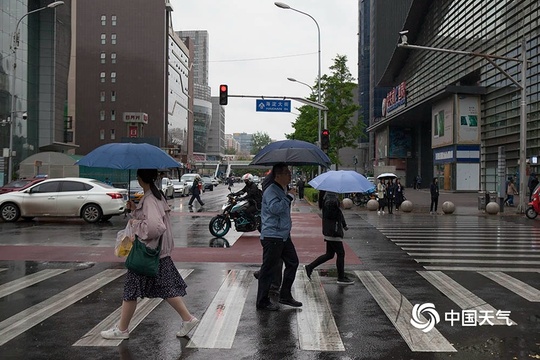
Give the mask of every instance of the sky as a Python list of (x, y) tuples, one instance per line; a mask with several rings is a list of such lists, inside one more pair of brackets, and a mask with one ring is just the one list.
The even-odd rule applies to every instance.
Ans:
[[(170, 0), (173, 8), (173, 30), (206, 30), (209, 34), (209, 84), (213, 96), (219, 96), (219, 84), (227, 84), (229, 95), (281, 96), (308, 97), (311, 91), (306, 85), (286, 80), (290, 76), (315, 88), (318, 71), (318, 33), (316, 23), (308, 16), (295, 11), (278, 8), (272, 0)], [(321, 75), (330, 74), (329, 68), (338, 54), (347, 56), (347, 65), (353, 77), (357, 79), (358, 37), (358, 0), (284, 0), (287, 5), (312, 16), (319, 23), (321, 42)], [(272, 139), (279, 140), (285, 139), (285, 134), (293, 132), (292, 124), (298, 115), (297, 108), (303, 105), (293, 100), (291, 104), (291, 113), (256, 112), (256, 98), (230, 98), (225, 108), (225, 132), (267, 133)]]

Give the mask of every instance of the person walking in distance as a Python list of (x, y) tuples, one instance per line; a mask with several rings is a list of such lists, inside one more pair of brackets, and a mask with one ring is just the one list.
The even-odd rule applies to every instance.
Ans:
[(379, 183), (377, 185), (377, 193), (379, 205), (378, 210), (378, 214), (384, 214), (385, 202), (386, 201), (385, 197), (386, 191), (386, 187), (384, 183), (384, 179), (380, 178)]
[(386, 197), (386, 203), (388, 210), (388, 214), (393, 214), (394, 201), (395, 193), (395, 184), (394, 184), (392, 179), (389, 179), (387, 184), (386, 187), (386, 194), (385, 199)]
[(504, 202), (509, 206), (514, 206), (514, 195), (518, 195), (518, 191), (515, 186), (514, 181), (512, 177), (509, 177), (506, 191), (507, 195), (507, 196)]
[(298, 196), (301, 201), (304, 197), (304, 194), (305, 182), (303, 178), (300, 178), (297, 184), (298, 192)]
[(354, 284), (354, 281), (345, 276), (344, 266), (345, 260), (345, 252), (342, 240), (344, 236), (344, 231), (348, 230), (347, 224), (340, 208), (341, 204), (335, 193), (327, 193), (322, 207), (322, 231), (324, 236), (324, 240), (326, 244), (326, 253), (320, 256), (305, 267), (306, 274), (310, 280), (314, 269), (318, 266), (332, 259), (337, 254), (336, 265), (338, 274), (337, 283), (343, 285)]
[(187, 285), (177, 269), (171, 258), (174, 242), (170, 220), (170, 208), (165, 198), (155, 185), (155, 181), (158, 175), (156, 169), (138, 169), (137, 174), (137, 179), (144, 191), (144, 195), (137, 206), (133, 201), (129, 201), (125, 207), (131, 210), (129, 224), (134, 234), (149, 248), (154, 248), (158, 247), (161, 239), (161, 246), (158, 273), (155, 277), (140, 275), (130, 270), (127, 271), (123, 293), (123, 299), (119, 324), (111, 329), (101, 332), (101, 336), (106, 339), (128, 339), (130, 334), (128, 328), (137, 306), (137, 298), (164, 298), (180, 316), (183, 321), (180, 331), (176, 335), (184, 338), (200, 321), (190, 313), (182, 299), (186, 294)]
[(291, 172), (287, 165), (282, 162), (273, 166), (274, 182), (263, 191), (261, 218), (262, 222), (260, 239), (263, 249), (263, 257), (258, 280), (258, 287), (256, 304), (257, 310), (278, 311), (280, 306), (270, 301), (269, 292), (273, 279), (276, 266), (281, 257), (285, 266), (279, 297), (279, 303), (299, 308), (303, 304), (293, 298), (291, 290), (299, 263), (295, 247), (291, 239), (292, 220), (291, 215), (291, 204), (296, 194), (295, 190), (291, 188), (287, 194), (288, 185), (291, 180)]
[(395, 198), (396, 210), (399, 210), (401, 205), (403, 202), (405, 198), (404, 195), (404, 189), (401, 183), (400, 184), (400, 179), (396, 179), (395, 190)]
[(434, 177), (432, 182), (430, 186), (431, 201), (430, 208), (430, 214), (436, 214), (437, 210), (439, 194), (438, 178)]
[(192, 195), (188, 203), (188, 205), (191, 209), (193, 203), (195, 199), (199, 202), (200, 206), (204, 206), (204, 204), (201, 199), (200, 196), (201, 191), (202, 187), (202, 178), (198, 175), (197, 175), (194, 180), (191, 188), (192, 194)]

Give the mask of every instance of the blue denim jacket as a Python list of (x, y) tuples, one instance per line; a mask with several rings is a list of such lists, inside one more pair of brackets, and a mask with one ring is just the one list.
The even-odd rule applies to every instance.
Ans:
[(261, 239), (268, 238), (280, 238), (285, 241), (289, 238), (292, 226), (292, 222), (291, 218), (290, 209), (292, 199), (280, 185), (274, 182), (263, 193), (261, 217)]

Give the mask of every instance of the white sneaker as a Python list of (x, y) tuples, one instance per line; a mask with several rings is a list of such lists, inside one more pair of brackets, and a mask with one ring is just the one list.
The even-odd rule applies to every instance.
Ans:
[(187, 335), (192, 329), (198, 325), (199, 321), (197, 318), (193, 317), (190, 321), (184, 321), (182, 326), (179, 332), (177, 332), (176, 336), (179, 337), (183, 337)]
[(115, 325), (115, 327), (111, 329), (103, 331), (100, 332), (101, 336), (105, 339), (114, 340), (121, 339), (119, 340), (129, 339), (129, 330), (127, 330), (123, 331), (119, 330), (118, 325)]
[(380, 213), (384, 214), (386, 212), (383, 211)]
[(380, 210), (378, 210), (377, 213), (380, 214)]

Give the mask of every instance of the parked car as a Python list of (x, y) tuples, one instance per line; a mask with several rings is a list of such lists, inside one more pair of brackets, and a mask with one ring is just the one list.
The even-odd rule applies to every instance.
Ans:
[(204, 176), (202, 177), (203, 185), (203, 191), (207, 190), (212, 191), (213, 191), (214, 186), (212, 180), (209, 176)]
[(161, 189), (165, 195), (166, 198), (174, 198), (174, 186), (172, 182), (169, 178), (162, 178), (162, 185)]
[(212, 183), (214, 186), (215, 187), (219, 185), (220, 184), (220, 180), (216, 177), (212, 177), (211, 180), (212, 178)]
[(46, 180), (46, 177), (37, 177), (35, 178), (21, 179), (13, 181), (7, 184), (2, 187), (0, 187), (0, 194), (8, 193), (14, 191), (18, 191), (23, 190), (29, 187), (42, 181)]
[(128, 198), (128, 193), (127, 189), (116, 188), (98, 180), (82, 178), (59, 178), (45, 180), (21, 191), (12, 192), (0, 195), (0, 216), (3, 221), (10, 222), (15, 222), (21, 217), (25, 220), (30, 220), (36, 217), (80, 217), (90, 223), (109, 220), (113, 216), (123, 214), (125, 210), (125, 205)]
[(174, 189), (175, 196), (179, 196), (182, 197), (187, 195), (187, 188), (185, 184), (179, 179), (172, 179), (171, 181), (173, 185)]
[(189, 174), (185, 174), (181, 177), (180, 181), (184, 183), (185, 187), (185, 193), (189, 195), (190, 193), (191, 195), (191, 188), (194, 180), (197, 175), (198, 177), (198, 174), (190, 173)]
[(137, 204), (144, 195), (144, 191), (137, 180), (131, 180), (129, 186), (129, 199), (134, 201)]

